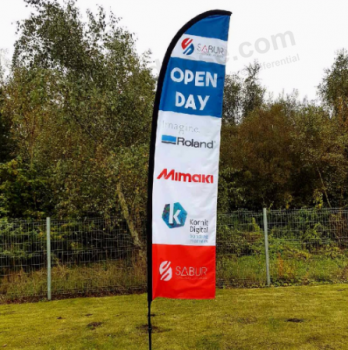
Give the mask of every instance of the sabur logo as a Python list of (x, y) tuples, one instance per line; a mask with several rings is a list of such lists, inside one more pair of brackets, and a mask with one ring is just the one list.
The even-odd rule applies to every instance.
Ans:
[(194, 39), (188, 38), (187, 38), (183, 40), (181, 44), (182, 48), (184, 51), (183, 53), (186, 55), (191, 55), (194, 51), (194, 45), (192, 44), (193, 40)]
[(160, 264), (159, 271), (161, 277), (160, 278), (161, 281), (170, 281), (172, 278), (173, 272), (171, 266), (170, 268), (171, 262), (167, 261), (165, 261)]

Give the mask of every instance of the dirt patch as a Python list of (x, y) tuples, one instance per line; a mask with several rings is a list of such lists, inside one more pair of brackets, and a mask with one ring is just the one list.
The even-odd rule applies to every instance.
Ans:
[(93, 315), (94, 314), (87, 314), (84, 316), (89, 317)]
[(15, 314), (15, 312), (13, 311), (6, 311), (2, 313), (0, 313), (0, 316), (5, 316)]
[[(53, 294), (53, 300), (63, 300), (86, 297), (90, 298), (91, 297), (104, 297), (120, 295), (138, 295), (146, 292), (146, 285), (135, 289), (127, 288), (104, 290), (97, 292), (86, 292), (74, 293), (72, 292), (68, 294)], [(7, 299), (4, 298), (0, 299), (0, 305), (4, 305), (28, 303), (47, 302), (46, 295), (36, 296), (13, 298)]]
[(304, 321), (304, 319), (294, 318), (290, 318), (286, 320), (286, 322), (299, 323), (303, 323)]
[(238, 323), (247, 324), (252, 324), (257, 322), (257, 321), (256, 317), (245, 317), (243, 318), (238, 318), (237, 321)]
[(95, 330), (96, 328), (101, 326), (102, 324), (102, 322), (93, 322), (89, 324), (88, 323), (87, 327), (92, 330)]
[(328, 344), (322, 344), (324, 345), (320, 345), (318, 349), (321, 350), (335, 350), (336, 348)]

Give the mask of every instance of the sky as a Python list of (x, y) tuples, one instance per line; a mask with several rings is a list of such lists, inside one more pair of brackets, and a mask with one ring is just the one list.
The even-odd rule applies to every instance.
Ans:
[[(232, 11), (228, 49), (227, 73), (242, 71), (245, 66), (257, 59), (262, 67), (260, 75), (261, 82), (275, 97), (283, 93), (290, 93), (295, 89), (299, 90), (299, 98), (317, 99), (317, 87), (323, 76), (325, 69), (330, 67), (338, 50), (348, 47), (347, 24), (348, 0), (322, 0), (281, 0), (213, 0), (174, 0), (78, 0), (78, 4), (81, 9), (96, 9), (97, 4), (113, 11), (115, 15), (122, 18), (121, 25), (137, 35), (137, 52), (152, 51), (154, 73), (158, 74), (164, 54), (172, 38), (185, 23), (197, 15), (208, 10), (217, 9)], [(9, 62), (13, 52), (13, 45), (16, 39), (16, 21), (29, 17), (30, 11), (22, 0), (0, 0), (0, 55)]]

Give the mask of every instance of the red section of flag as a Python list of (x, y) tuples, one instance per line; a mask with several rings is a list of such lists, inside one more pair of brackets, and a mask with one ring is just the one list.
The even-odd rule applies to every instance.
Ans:
[(216, 260), (216, 246), (193, 246), (171, 245), (153, 244), (152, 249), (153, 265), (152, 263), (153, 273), (153, 300), (157, 297), (161, 297), (181, 299), (211, 299), (215, 298)]

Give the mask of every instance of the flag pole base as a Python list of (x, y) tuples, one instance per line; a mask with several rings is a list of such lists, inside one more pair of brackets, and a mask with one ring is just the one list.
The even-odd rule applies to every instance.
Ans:
[(149, 301), (148, 304), (148, 329), (149, 345), (149, 350), (152, 350), (152, 332), (151, 315), (151, 301)]

